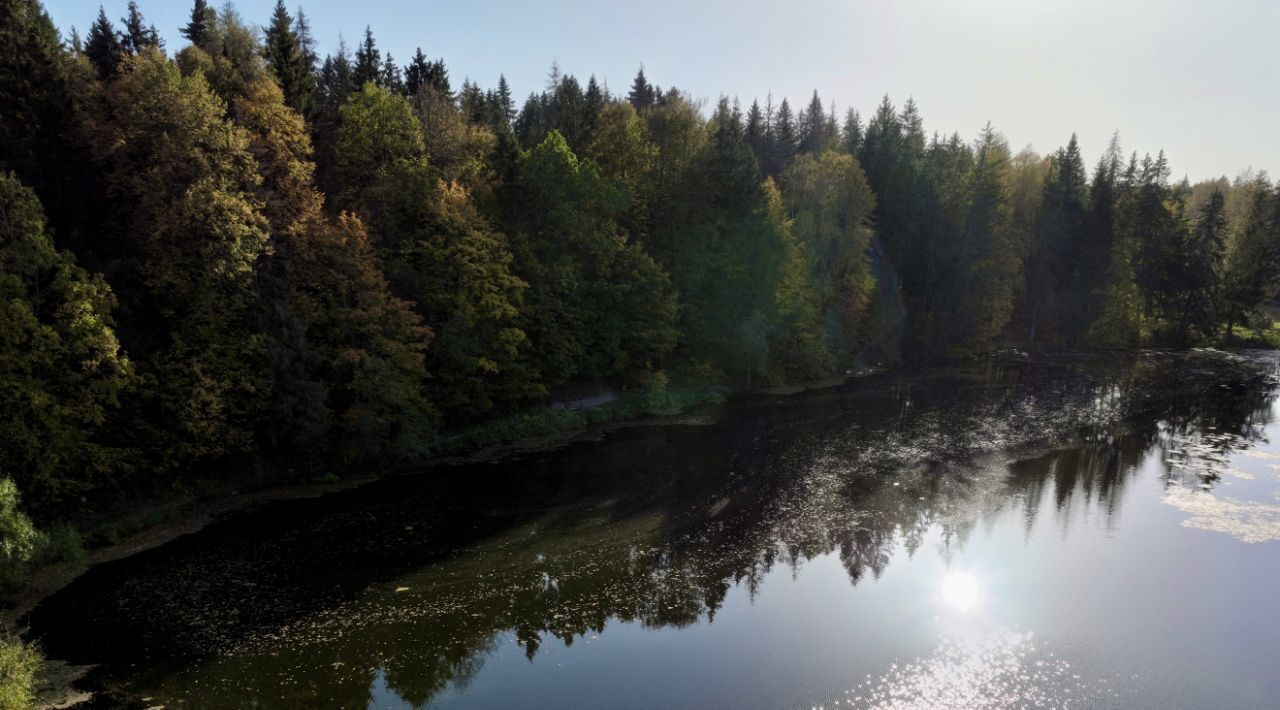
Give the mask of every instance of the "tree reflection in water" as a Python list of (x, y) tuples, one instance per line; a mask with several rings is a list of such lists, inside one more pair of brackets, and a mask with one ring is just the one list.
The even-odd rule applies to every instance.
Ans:
[[(1048, 494), (1064, 526), (1081, 506), (1114, 516), (1138, 464), (1152, 449), (1165, 453), (1167, 485), (1198, 489), (1218, 483), (1231, 453), (1252, 447), (1270, 420), (1275, 381), (1272, 361), (1217, 353), (1008, 358), (977, 364), (869, 377), (839, 388), (785, 398), (752, 397), (725, 408), (714, 424), (638, 427), (541, 455), (404, 477), (320, 500), (272, 504), (142, 555), (96, 569), (37, 609), (30, 622), (52, 656), (107, 664), (98, 677), (108, 688), (174, 700), (216, 697), (228, 706), (365, 706), (372, 692), (393, 692), (411, 706), (423, 706), (447, 689), (462, 690), (504, 640), (514, 638), (531, 661), (551, 640), (569, 646), (602, 634), (610, 623), (632, 622), (651, 629), (713, 622), (732, 587), (741, 586), (754, 598), (768, 572), (836, 552), (853, 585), (882, 575), (899, 543), (912, 555), (933, 532), (941, 535), (943, 551), (960, 550), (979, 522), (1003, 510), (1018, 509), (1030, 532)], [(957, 597), (977, 591), (957, 582)]]

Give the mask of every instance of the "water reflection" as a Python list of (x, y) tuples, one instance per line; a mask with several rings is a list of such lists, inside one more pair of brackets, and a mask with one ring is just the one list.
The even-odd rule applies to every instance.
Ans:
[[(711, 425), (642, 427), (545, 455), (397, 480), (338, 497), (270, 506), (143, 555), (95, 570), (36, 610), (30, 621), (52, 656), (107, 663), (97, 677), (111, 691), (195, 707), (357, 707), (451, 703), (499, 706), (511, 703), (478, 686), (487, 663), (501, 663), (506, 678), (527, 677), (531, 704), (549, 704), (587, 681), (578, 674), (557, 682), (546, 652), (659, 629), (703, 629), (740, 595), (754, 609), (767, 582), (833, 558), (856, 589), (927, 553), (951, 566), (973, 540), (1012, 515), (1028, 540), (1040, 517), (1050, 516), (1065, 542), (1077, 528), (1117, 530), (1131, 487), (1157, 453), (1165, 503), (1188, 525), (1256, 542), (1278, 538), (1275, 504), (1216, 496), (1224, 477), (1243, 485), (1241, 453), (1262, 453), (1275, 395), (1274, 364), (1268, 359), (1207, 353), (999, 360), (984, 364), (876, 377), (842, 388), (785, 399), (763, 398), (736, 404)], [(993, 707), (1023, 707), (1077, 691), (1069, 666), (1035, 650), (1029, 636), (992, 617), (996, 561), (983, 571), (958, 565), (930, 577), (930, 593), (951, 612), (969, 616), (973, 631), (834, 700), (878, 707), (982, 707), (975, 699), (990, 698)], [(655, 660), (639, 641), (620, 657), (619, 676)], [(893, 618), (900, 600), (876, 600), (863, 613)], [(793, 650), (814, 668), (825, 662), (814, 644)], [(662, 705), (656, 688), (618, 704)], [(781, 611), (790, 622), (818, 612), (798, 604)], [(901, 641), (886, 636), (873, 642), (890, 658)], [(924, 633), (917, 621), (893, 621), (905, 636)], [(729, 705), (764, 702), (742, 689), (740, 698), (716, 699)], [(690, 660), (710, 673), (716, 662), (710, 652)], [(534, 665), (510, 665), (512, 647)], [(790, 682), (779, 670), (772, 688)], [(754, 639), (766, 654), (772, 639)]]

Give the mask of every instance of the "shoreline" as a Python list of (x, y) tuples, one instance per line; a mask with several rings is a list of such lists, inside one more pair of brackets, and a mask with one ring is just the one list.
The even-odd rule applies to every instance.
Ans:
[[(585, 421), (583, 425), (555, 432), (529, 435), (501, 443), (490, 444), (464, 453), (441, 454), (410, 465), (354, 475), (331, 481), (284, 483), (241, 492), (233, 484), (186, 494), (116, 516), (109, 516), (94, 528), (83, 532), (91, 534), (101, 529), (135, 520), (158, 520), (151, 523), (142, 523), (115, 542), (86, 547), (84, 555), (72, 560), (65, 560), (36, 569), (20, 590), (2, 600), (4, 605), (0, 612), (0, 627), (21, 634), (26, 632), (20, 621), (42, 601), (70, 584), (93, 567), (154, 549), (180, 537), (198, 532), (221, 517), (237, 514), (257, 506), (277, 501), (308, 499), (355, 489), (393, 477), (423, 475), (434, 470), (463, 464), (499, 462), (511, 457), (553, 450), (581, 441), (589, 441), (621, 429), (652, 424), (698, 423), (709, 419), (697, 410), (720, 406), (727, 398), (719, 394), (717, 399), (698, 402), (680, 410), (656, 413), (648, 412), (602, 421)], [(842, 378), (802, 388), (796, 392), (841, 384)], [(606, 405), (577, 411), (600, 410)]]

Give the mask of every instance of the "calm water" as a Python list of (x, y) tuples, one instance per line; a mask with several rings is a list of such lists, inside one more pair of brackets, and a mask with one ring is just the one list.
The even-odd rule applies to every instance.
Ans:
[(97, 703), (222, 708), (582, 707), (587, 708), (1021, 708), (1025, 707), (1280, 708), (1280, 425), (1275, 416), (1276, 360), (1272, 355), (1145, 354), (1018, 358), (863, 378), (842, 387), (787, 397), (753, 397), (679, 422), (625, 429), (547, 453), (408, 476), (320, 499), (265, 505), (144, 554), (97, 568), (35, 610), (30, 623), (50, 656), (100, 665), (90, 680), (105, 691)]

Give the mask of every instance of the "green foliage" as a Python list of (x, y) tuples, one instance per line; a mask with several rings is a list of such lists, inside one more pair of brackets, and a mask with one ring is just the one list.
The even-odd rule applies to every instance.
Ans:
[(872, 235), (871, 218), (876, 200), (856, 159), (851, 155), (828, 151), (818, 156), (808, 154), (800, 156), (783, 174), (783, 190), (794, 234), (804, 249), (808, 264), (808, 276), (816, 293), (818, 317), (822, 323), (829, 346), (841, 362), (847, 363), (864, 345), (863, 321), (875, 286), (866, 257)]
[[(612, 417), (677, 410), (700, 394), (669, 391), (665, 373), (745, 386), (830, 376), (865, 363), (974, 355), (1011, 341), (1047, 346), (1222, 342), (1266, 343), (1275, 334), (1259, 311), (1280, 287), (1280, 195), (1264, 175), (1173, 185), (1164, 155), (1124, 163), (1115, 138), (1088, 179), (1076, 139), (1044, 159), (1027, 149), (1016, 155), (990, 125), (973, 141), (927, 133), (914, 101), (896, 108), (887, 96), (866, 121), (851, 109), (841, 125), (817, 93), (797, 112), (788, 100), (702, 106), (638, 73), (625, 98), (552, 67), (545, 90), (529, 95), (518, 114), (505, 76), (490, 90), (468, 79), (455, 91), (444, 63), (418, 51), (405, 66), (378, 48), (369, 27), (353, 56), (343, 44), (320, 65), (306, 19), (279, 2), (260, 36), (227, 4), (218, 12), (195, 0), (183, 35), (192, 42), (169, 60), (134, 2), (117, 29), (101, 11), (83, 44), (68, 50), (36, 0), (0, 0), (0, 381), (0, 465), (16, 487), (0, 521), (27, 559), (8, 579), (18, 579), (40, 560), (77, 554), (74, 532), (24, 533), (16, 489), (38, 523), (90, 510), (104, 498), (184, 485), (186, 477), (281, 469), (307, 476), (557, 431)], [(588, 411), (540, 410), (549, 393), (584, 380), (602, 381), (631, 393), (616, 403)]]
[(131, 366), (121, 351), (110, 319), (115, 297), (100, 276), (92, 277), (77, 266), (69, 254), (57, 251), (46, 233), (43, 212), (34, 194), (11, 175), (0, 175), (0, 468), (9, 473), (37, 507), (55, 505), (101, 483), (117, 466), (123, 453), (103, 445), (97, 436), (130, 379)]
[(0, 478), (0, 551), (3, 555), (6, 566), (28, 561), (33, 555), (38, 537), (35, 527), (19, 506), (20, 498), (17, 486), (10, 478)]
[(531, 355), (546, 384), (553, 386), (576, 377), (616, 377), (656, 367), (661, 358), (674, 345), (676, 307), (669, 281), (657, 264), (635, 245), (627, 245), (618, 240), (616, 219), (627, 208), (627, 195), (618, 184), (602, 176), (592, 160), (579, 161), (561, 135), (553, 130), (544, 141), (520, 159), (515, 196), (510, 211), (519, 276), (530, 285), (525, 329), (531, 340)]
[(10, 636), (0, 637), (0, 710), (28, 710), (35, 707), (37, 683), (43, 664), (43, 659), (35, 649)]

